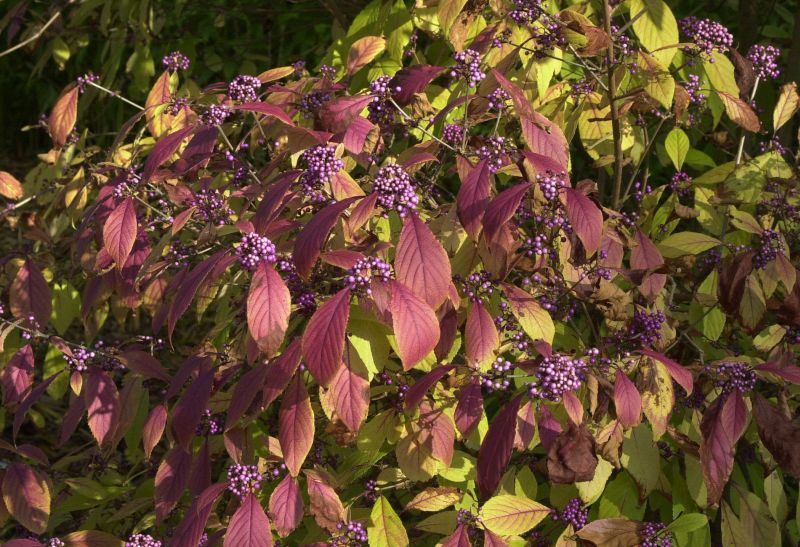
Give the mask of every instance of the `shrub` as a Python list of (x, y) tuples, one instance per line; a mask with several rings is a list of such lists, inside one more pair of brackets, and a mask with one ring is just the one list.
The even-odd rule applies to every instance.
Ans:
[[(677, 19), (662, 0), (582, 4), (558, 10), (534, 0), (475, 2), (444, 0), (415, 7), (373, 1), (333, 45), (318, 70), (286, 65), (204, 88), (182, 75), (183, 58), (169, 56), (143, 107), (86, 77), (64, 91), (46, 121), (54, 146), (22, 181), (0, 172), (7, 251), (3, 264), (2, 383), (8, 464), (1, 475), (8, 545), (299, 545), (551, 545), (777, 545), (799, 541), (798, 523), (788, 509), (797, 502), (797, 403), (800, 290), (794, 258), (799, 251), (795, 156), (776, 134), (800, 108), (795, 84), (776, 84), (779, 50), (765, 45), (740, 54), (728, 29), (708, 19)], [(109, 146), (98, 146), (77, 124), (82, 91), (91, 87), (123, 101), (134, 113)]]

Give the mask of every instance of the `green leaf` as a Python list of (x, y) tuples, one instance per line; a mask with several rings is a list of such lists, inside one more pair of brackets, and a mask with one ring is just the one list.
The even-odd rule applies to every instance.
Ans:
[(646, 424), (641, 424), (626, 434), (626, 438), (623, 444), (623, 450), (620, 459), (621, 464), (633, 477), (645, 495), (652, 491), (657, 485), (661, 471), (660, 466), (660, 454), (658, 448), (654, 442), (650, 427)]
[(691, 147), (689, 139), (685, 132), (679, 128), (675, 126), (666, 137), (665, 145), (666, 151), (676, 169), (680, 171)]
[(622, 471), (615, 476), (613, 480), (608, 483), (602, 497), (600, 499), (598, 509), (598, 519), (623, 516), (627, 517), (633, 520), (639, 520), (644, 516), (645, 506), (639, 502), (639, 492), (635, 482), (628, 472)]
[(708, 524), (708, 518), (706, 515), (699, 513), (688, 513), (681, 516), (668, 525), (667, 529), (675, 533), (688, 533), (699, 529)]
[(480, 515), (483, 525), (488, 529), (500, 535), (516, 535), (523, 534), (537, 525), (550, 513), (550, 509), (533, 500), (511, 495), (500, 495), (489, 499), (480, 511)]
[(598, 464), (595, 470), (595, 474), (591, 481), (577, 482), (575, 484), (581, 499), (586, 505), (590, 505), (597, 501), (603, 493), (609, 478), (614, 470), (613, 465), (603, 458), (598, 458)]
[[(678, 47), (665, 47), (669, 46), (676, 46), (679, 41), (679, 34), (676, 20), (668, 5), (662, 0), (630, 0), (630, 16), (633, 21), (632, 28), (642, 44), (659, 62), (666, 67), (670, 65)], [(638, 15), (644, 10), (644, 15)]]
[(372, 547), (405, 547), (409, 545), (409, 540), (405, 529), (399, 517), (386, 498), (382, 496), (376, 502), (371, 512), (370, 519), (371, 523), (368, 529), (369, 545)]
[(717, 239), (702, 233), (692, 232), (679, 232), (669, 236), (658, 244), (658, 249), (665, 258), (674, 258), (686, 255), (696, 255), (720, 245), (722, 243)]
[(727, 93), (734, 96), (738, 96), (739, 92), (738, 86), (736, 83), (734, 66), (727, 57), (718, 54), (714, 56), (714, 62), (705, 61), (703, 65), (712, 87), (715, 91)]

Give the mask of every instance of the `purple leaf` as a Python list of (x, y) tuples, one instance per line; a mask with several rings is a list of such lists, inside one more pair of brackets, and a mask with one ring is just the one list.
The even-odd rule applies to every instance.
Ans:
[(282, 110), (276, 106), (262, 102), (256, 102), (254, 103), (245, 103), (234, 107), (234, 110), (241, 110), (258, 113), (267, 116), (275, 118), (288, 125), (293, 126), (295, 125), (291, 118)]
[(412, 213), (405, 220), (396, 249), (394, 266), (397, 280), (408, 288), (416, 295), (426, 301), (433, 310), (437, 309), (447, 298), (452, 275), (450, 263), (447, 253), (431, 230), (416, 214)]
[(515, 435), (517, 414), (522, 398), (521, 394), (505, 405), (493, 419), (480, 447), (477, 465), (477, 486), (482, 498), (486, 499), (492, 496), (500, 483), (501, 478), (511, 457)]
[(276, 530), (279, 536), (283, 538), (287, 536), (296, 529), (302, 519), (304, 510), (304, 505), (299, 485), (297, 479), (287, 474), (271, 494), (269, 502), (269, 511), (273, 518)]
[(680, 385), (687, 392), (687, 396), (692, 394), (694, 384), (691, 372), (681, 365), (660, 353), (647, 349), (641, 349), (640, 353), (660, 362), (665, 366), (672, 379)]
[(372, 95), (359, 95), (342, 97), (332, 100), (324, 104), (320, 110), (319, 115), (320, 121), (324, 130), (329, 131), (335, 134), (345, 132), (352, 123), (358, 118), (360, 113), (376, 98)]
[(157, 523), (163, 521), (176, 506), (189, 480), (192, 461), (192, 455), (178, 445), (169, 451), (161, 462), (155, 476), (154, 496)]
[(413, 411), (419, 406), (428, 390), (450, 371), (454, 369), (457, 365), (450, 364), (440, 366), (427, 373), (416, 381), (416, 383), (408, 389), (404, 400), (405, 404), (406, 411)]
[(488, 160), (484, 159), (470, 169), (463, 181), (456, 200), (459, 219), (470, 237), (476, 239), (481, 229), (483, 217), (488, 205), (492, 184), (492, 177), (489, 168)]
[(530, 183), (524, 182), (506, 189), (497, 195), (488, 206), (484, 218), (484, 235), (487, 241), (492, 242), (501, 229), (515, 214), (525, 194), (531, 187)]
[(131, 350), (122, 353), (117, 358), (129, 369), (135, 373), (147, 378), (157, 379), (168, 383), (171, 379), (169, 375), (158, 360), (147, 352), (139, 350)]
[(279, 440), (285, 463), (292, 476), (297, 476), (309, 452), (314, 441), (314, 416), (309, 396), (301, 374), (298, 374), (284, 395), (279, 412)]
[(187, 126), (159, 140), (152, 149), (145, 164), (142, 174), (142, 180), (147, 183), (152, 177), (156, 170), (163, 164), (176, 152), (182, 141), (190, 135), (194, 131), (195, 127)]
[(269, 188), (261, 200), (253, 218), (256, 233), (263, 235), (269, 226), (276, 218), (285, 202), (286, 194), (299, 176), (303, 172), (299, 170), (292, 170), (281, 174), (271, 183)]
[(735, 446), (745, 430), (749, 420), (747, 408), (739, 391), (733, 390), (730, 394), (721, 396), (714, 401), (704, 413), (700, 426), (703, 438), (700, 448), (700, 459), (702, 464), (704, 477), (708, 490), (708, 501), (709, 505), (717, 504), (722, 496), (725, 486), (733, 469)]
[(207, 406), (211, 393), (214, 376), (213, 369), (201, 373), (195, 381), (191, 384), (173, 410), (172, 429), (178, 444), (186, 449), (190, 448), (197, 427)]
[(87, 375), (84, 392), (88, 423), (91, 431), (99, 445), (103, 445), (111, 440), (119, 421), (120, 411), (120, 403), (118, 390), (112, 378), (103, 370), (96, 368), (92, 368)]
[(269, 547), (273, 545), (269, 519), (255, 496), (251, 493), (246, 498), (230, 519), (224, 540), (223, 547), (235, 547), (250, 546)]
[(214, 505), (220, 496), (226, 489), (226, 483), (218, 483), (210, 486), (193, 502), (191, 508), (184, 514), (183, 519), (175, 531), (172, 538), (171, 545), (180, 546), (191, 546), (198, 545)]
[(642, 402), (640, 393), (634, 384), (625, 373), (617, 368), (615, 379), (613, 396), (618, 418), (621, 423), (627, 427), (632, 427), (639, 424), (641, 420)]
[(261, 404), (262, 409), (264, 409), (277, 399), (286, 387), (294, 374), (300, 363), (301, 357), (301, 338), (295, 338), (284, 350), (282, 354), (273, 361), (269, 363), (266, 378), (266, 382), (263, 386), (263, 400)]
[(397, 344), (399, 356), (405, 370), (409, 370), (426, 357), (435, 348), (440, 336), (439, 325), (434, 312), (426, 302), (418, 297), (408, 288), (397, 280), (391, 283), (391, 303), (392, 323)]
[(444, 69), (444, 67), (420, 64), (405, 68), (396, 73), (389, 83), (389, 87), (393, 92), (393, 98), (400, 106), (404, 106), (411, 102), (415, 94), (424, 90)]
[(294, 258), (298, 273), (305, 278), (309, 276), (314, 265), (321, 252), (321, 248), (330, 231), (336, 223), (339, 217), (356, 198), (349, 198), (328, 206), (315, 214), (310, 221), (297, 236), (294, 247)]
[(261, 351), (268, 356), (273, 355), (280, 347), (284, 339), (288, 325), (291, 308), (291, 300), (289, 290), (281, 277), (272, 266), (262, 262), (258, 267), (252, 278), (247, 300), (247, 321), (249, 332)]
[(595, 203), (584, 194), (572, 188), (564, 188), (563, 192), (567, 215), (571, 225), (586, 250), (587, 256), (591, 256), (596, 252), (600, 245), (603, 223), (602, 213)]
[(23, 325), (33, 327), (30, 323), (29, 317), (33, 316), (37, 329), (45, 329), (49, 322), (52, 309), (51, 292), (40, 270), (31, 259), (27, 258), (22, 266), (18, 271), (8, 290), (8, 296), (11, 311), (15, 318), (21, 321)]
[(31, 346), (28, 344), (19, 349), (8, 362), (2, 372), (1, 378), (4, 404), (8, 407), (22, 401), (33, 383), (34, 371), (34, 358)]
[(474, 429), (479, 424), (484, 412), (483, 401), (483, 397), (480, 384), (477, 380), (473, 380), (461, 388), (459, 392), (457, 405), (455, 411), (454, 417), (456, 426), (463, 437), (467, 437)]
[(337, 371), (341, 365), (345, 342), (345, 334), (350, 312), (350, 292), (349, 288), (343, 288), (316, 310), (309, 322), (303, 335), (302, 349), (304, 358), (309, 371), (317, 382), (324, 386), (328, 386), (335, 376)]

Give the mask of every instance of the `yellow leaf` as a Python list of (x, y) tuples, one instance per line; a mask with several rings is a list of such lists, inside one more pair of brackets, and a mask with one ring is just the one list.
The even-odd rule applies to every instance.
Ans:
[(644, 388), (641, 392), (643, 412), (652, 426), (654, 439), (660, 438), (665, 432), (674, 403), (674, 392), (671, 377), (665, 366), (661, 362), (646, 358), (643, 362), (642, 372), (644, 377)]
[(500, 495), (489, 499), (480, 511), (481, 520), (486, 529), (500, 535), (518, 535), (526, 532), (534, 527), (550, 514), (550, 509), (531, 499), (510, 495)]
[(773, 115), (773, 130), (776, 131), (791, 119), (800, 107), (800, 96), (797, 91), (797, 84), (793, 81), (782, 86), (780, 95), (776, 103)]
[[(675, 47), (665, 47), (676, 45), (679, 41), (679, 36), (677, 22), (671, 10), (663, 0), (630, 0), (630, 15), (633, 21), (632, 28), (644, 47), (667, 68), (670, 64), (677, 50)], [(639, 16), (641, 11), (645, 11), (643, 15)]]

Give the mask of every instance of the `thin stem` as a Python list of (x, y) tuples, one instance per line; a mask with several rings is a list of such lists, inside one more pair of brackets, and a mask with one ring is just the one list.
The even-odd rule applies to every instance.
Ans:
[(618, 36), (624, 34), (632, 25), (636, 21), (641, 17), (647, 12), (647, 8), (645, 8), (640, 11), (633, 17), (615, 33)]
[[(745, 131), (742, 129), (740, 129), (740, 136), (738, 148), (735, 161), (735, 166), (739, 166), (742, 159), (743, 151), (746, 135)], [(760, 76), (757, 75), (755, 79), (751, 93), (749, 102), (752, 103), (755, 97), (756, 92), (760, 81)]]
[[(61, 11), (58, 11), (35, 33), (27, 39), (12, 47), (11, 47), (0, 53), (0, 57), (5, 56), (19, 49), (36, 40), (61, 16)], [(70, 0), (67, 4), (72, 4), (74, 0)]]
[[(613, 47), (608, 47), (606, 57), (607, 67), (608, 95), (612, 128), (612, 134), (614, 149), (614, 170), (613, 174), (614, 178), (612, 200), (612, 207), (618, 210), (621, 192), (624, 160), (622, 148), (622, 139), (619, 115), (618, 105), (615, 99), (615, 93), (617, 85), (615, 71), (615, 55)], [(612, 8), (609, 0), (604, 0), (604, 23), (605, 31), (610, 37), (612, 34), (611, 28)]]
[(141, 111), (145, 111), (145, 108), (138, 104), (131, 101), (118, 93), (104, 87), (94, 82), (85, 82), (88, 84), (106, 93), (111, 96), (116, 98), (124, 102), (129, 105), (134, 107)]
[[(426, 135), (455, 153), (457, 150), (434, 135), (426, 130), (422, 125), (416, 124), (416, 127)], [(403, 117), (410, 121), (415, 122), (415, 120), (408, 114), (396, 103), (394, 99), (390, 97), (389, 100), (392, 104), (400, 113)]]
[(664, 124), (667, 118), (663, 117), (660, 121), (651, 138), (648, 139), (647, 145), (627, 184), (623, 197), (621, 200), (622, 204), (627, 200), (630, 190), (637, 176), (655, 141), (657, 136)]

